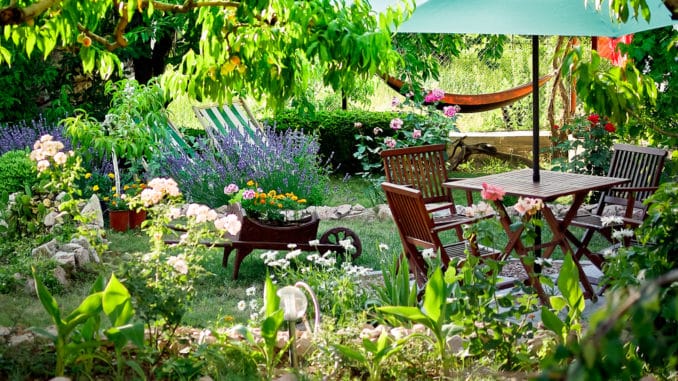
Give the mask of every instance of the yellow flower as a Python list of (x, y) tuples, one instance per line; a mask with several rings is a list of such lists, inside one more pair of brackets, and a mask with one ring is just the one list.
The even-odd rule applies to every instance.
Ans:
[(87, 179), (91, 178), (92, 174), (88, 172), (88, 174), (87, 172), (84, 176), (85, 179)]
[(115, 192), (116, 191), (116, 187), (114, 186), (110, 189)]
[(114, 173), (108, 173), (108, 177), (111, 179), (114, 179), (115, 177)]
[(123, 190), (128, 190), (130, 188), (129, 185), (124, 185)]
[(299, 203), (305, 203), (307, 202), (306, 199), (300, 199), (296, 201)]
[(92, 188), (93, 191), (96, 192), (99, 190), (99, 186), (98, 185), (94, 185)]
[(250, 180), (245, 184), (249, 187), (251, 187), (255, 185), (255, 182), (252, 180)]
[(109, 201), (110, 198), (108, 196), (104, 196), (106, 197), (103, 197), (103, 201)]

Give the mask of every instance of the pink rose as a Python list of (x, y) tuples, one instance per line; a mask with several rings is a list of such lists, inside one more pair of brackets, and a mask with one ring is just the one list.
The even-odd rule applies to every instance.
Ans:
[(444, 96), (444, 91), (440, 89), (434, 89), (426, 95), (424, 101), (427, 103), (434, 103), (440, 101)]
[(387, 137), (384, 139), (384, 143), (390, 148), (394, 148), (396, 145), (396, 140), (391, 137)]
[(422, 135), (421, 130), (417, 129), (414, 129), (412, 134), (412, 138), (415, 139), (421, 138)]
[(481, 183), (482, 187), (481, 196), (483, 199), (491, 201), (502, 200), (504, 195), (505, 195), (505, 191), (501, 187), (492, 185), (488, 185), (487, 183)]
[(399, 98), (395, 97), (393, 97), (391, 101), (391, 105), (392, 107), (396, 107), (396, 106), (400, 105), (400, 101)]
[(376, 126), (373, 130), (373, 134), (376, 135), (380, 134), (380, 133), (384, 131), (381, 128), (377, 127)]
[(248, 189), (243, 192), (242, 197), (244, 199), (252, 199), (254, 198), (256, 194), (254, 190)]
[(390, 127), (395, 130), (401, 129), (403, 125), (403, 121), (399, 118), (393, 118), (390, 123)]
[(239, 191), (239, 187), (235, 184), (232, 183), (230, 184), (224, 188), (224, 192), (227, 196), (228, 195), (235, 193)]
[(456, 106), (445, 106), (443, 109), (443, 111), (444, 115), (450, 118), (454, 117), (458, 111)]

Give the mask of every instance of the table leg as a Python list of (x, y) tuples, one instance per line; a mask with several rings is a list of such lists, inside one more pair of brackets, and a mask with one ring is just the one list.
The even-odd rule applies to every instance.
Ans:
[[(557, 243), (565, 254), (570, 253), (579, 273), (579, 279), (585, 292), (592, 301), (597, 301), (598, 297), (594, 291), (588, 278), (571, 247), (566, 237), (565, 233), (572, 219), (581, 205), (584, 199), (584, 194), (576, 194), (571, 206), (565, 215), (565, 218), (559, 223), (550, 207), (545, 207), (542, 211), (544, 218), (549, 225), (553, 234), (552, 243)], [(555, 245), (548, 248), (547, 252), (549, 256), (555, 247)]]
[(535, 272), (534, 265), (526, 263), (525, 260), (528, 250), (523, 244), (520, 238), (525, 227), (521, 227), (514, 231), (511, 230), (511, 221), (503, 204), (500, 200), (495, 201), (495, 206), (499, 214), (501, 224), (505, 231), (509, 239), (509, 241), (504, 250), (504, 258), (509, 258), (511, 251), (515, 250), (528, 276), (528, 280), (530, 284), (534, 289), (543, 305), (550, 306), (549, 299), (539, 280), (539, 274)]

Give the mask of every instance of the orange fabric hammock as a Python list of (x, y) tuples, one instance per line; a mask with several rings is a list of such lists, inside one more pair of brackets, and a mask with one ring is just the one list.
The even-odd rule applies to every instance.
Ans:
[[(469, 95), (445, 93), (443, 99), (439, 101), (438, 106), (440, 108), (447, 105), (459, 105), (461, 113), (469, 113), (487, 111), (503, 107), (515, 102), (532, 93), (532, 81), (530, 83), (499, 92), (473, 95)], [(403, 81), (391, 76), (386, 76), (386, 83), (395, 91), (400, 92), (404, 84)], [(547, 82), (553, 77), (553, 74), (548, 74), (539, 78), (539, 88)]]

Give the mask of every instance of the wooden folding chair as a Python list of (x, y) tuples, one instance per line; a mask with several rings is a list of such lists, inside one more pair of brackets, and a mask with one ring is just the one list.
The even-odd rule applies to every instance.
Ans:
[[(439, 258), (443, 267), (447, 268), (452, 258), (466, 258), (466, 248), (471, 245), (468, 241), (461, 241), (448, 244), (443, 244), (438, 233), (456, 228), (461, 224), (470, 223), (471, 219), (464, 221), (457, 221), (445, 224), (436, 224), (431, 217), (426, 207), (422, 191), (409, 187), (385, 182), (380, 185), (384, 191), (401, 239), (404, 250), (410, 269), (414, 274), (418, 284), (421, 288), (426, 283), (428, 271), (427, 265), (420, 248), (433, 250)], [(497, 250), (480, 247), (475, 250), (480, 256), (498, 258), (500, 254)]]
[[(574, 257), (578, 260), (585, 254), (597, 267), (602, 269), (603, 259), (601, 255), (593, 253), (588, 246), (597, 232), (613, 244), (612, 231), (623, 227), (634, 228), (640, 225), (646, 216), (647, 206), (643, 202), (657, 190), (664, 165), (668, 152), (663, 149), (622, 144), (614, 144), (613, 153), (608, 176), (612, 177), (629, 178), (630, 182), (620, 186), (612, 188), (601, 195), (598, 205), (592, 214), (582, 214), (575, 217), (570, 226), (582, 227), (586, 229), (581, 238), (577, 238), (570, 230), (565, 233), (567, 237), (577, 249)], [(602, 220), (606, 207), (615, 206), (623, 207), (624, 213), (618, 217), (622, 217), (623, 225), (611, 226), (604, 226)], [(628, 245), (630, 239), (623, 242)]]
[[(451, 190), (442, 186), (444, 182), (454, 181), (448, 177), (446, 167), (446, 144), (437, 144), (384, 150), (380, 154), (383, 160), (386, 181), (391, 183), (408, 186), (421, 192), (427, 211), (433, 214), (435, 223), (448, 224), (463, 221), (467, 223), (473, 223), (488, 216), (476, 217), (472, 218), (457, 213), (456, 205)], [(462, 224), (458, 223), (455, 228), (459, 240), (463, 240)], [(471, 192), (466, 192), (467, 206), (472, 205), (473, 201)]]

